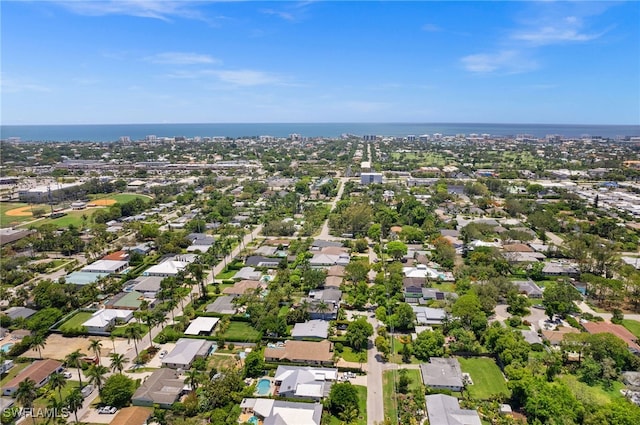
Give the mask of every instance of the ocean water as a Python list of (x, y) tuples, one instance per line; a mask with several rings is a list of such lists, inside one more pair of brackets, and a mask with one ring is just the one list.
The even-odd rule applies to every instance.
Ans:
[(402, 136), (440, 133), (444, 135), (469, 134), (473, 133), (497, 136), (513, 136), (525, 134), (540, 138), (549, 135), (558, 135), (566, 137), (579, 137), (585, 135), (613, 138), (629, 136), (640, 136), (640, 125), (586, 125), (540, 124), (434, 123), (250, 123), (233, 124), (122, 124), (98, 125), (0, 125), (0, 139), (19, 138), (23, 141), (91, 141), (103, 142), (116, 141), (121, 137), (127, 136), (134, 140), (140, 140), (149, 135), (164, 137), (182, 136), (187, 137), (212, 137), (219, 136), (235, 138), (267, 135), (277, 137), (286, 137), (294, 132), (304, 137), (321, 137), (334, 138), (346, 133), (361, 136), (367, 134), (387, 136)]

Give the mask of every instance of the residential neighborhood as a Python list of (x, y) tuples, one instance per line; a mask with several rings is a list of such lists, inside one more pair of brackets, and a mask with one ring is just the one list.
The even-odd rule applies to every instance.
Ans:
[[(472, 135), (403, 137), (343, 135), (340, 139), (298, 137), (290, 138), (195, 139), (166, 137), (136, 141), (45, 143), (2, 140), (0, 311), (0, 380), (2, 409), (65, 409), (67, 423), (313, 425), (364, 424), (640, 424), (640, 388), (624, 377), (640, 371), (640, 173), (633, 165), (640, 153), (638, 141), (590, 137), (541, 139)], [(2, 414), (3, 425), (33, 420), (27, 414)]]

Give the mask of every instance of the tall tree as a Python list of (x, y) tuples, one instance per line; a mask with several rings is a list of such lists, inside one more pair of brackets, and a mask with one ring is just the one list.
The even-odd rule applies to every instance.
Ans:
[(46, 345), (46, 339), (44, 335), (40, 332), (36, 332), (31, 334), (31, 347), (38, 352), (40, 359), (43, 359), (41, 351)]
[(90, 339), (90, 343), (89, 348), (95, 355), (98, 360), (98, 364), (100, 364), (100, 353), (102, 346), (102, 344), (100, 340), (94, 339)]
[(110, 370), (105, 366), (99, 365), (95, 365), (91, 364), (87, 370), (87, 374), (90, 383), (95, 384), (101, 390), (104, 380), (104, 375)]
[[(27, 409), (32, 408), (34, 400), (37, 398), (36, 387), (36, 383), (32, 379), (28, 378), (19, 383), (16, 393), (16, 399), (21, 406)], [(32, 415), (32, 418), (34, 425), (36, 424), (35, 415)]]
[(137, 345), (137, 341), (141, 339), (142, 335), (142, 331), (140, 326), (136, 323), (128, 325), (125, 330), (125, 334), (128, 344), (132, 339), (133, 341), (136, 354), (136, 358), (140, 357), (139, 356)]
[(124, 367), (126, 360), (125, 356), (122, 354), (116, 353), (112, 353), (110, 357), (110, 368), (113, 373), (117, 370), (121, 375), (124, 368)]
[(57, 372), (50, 375), (48, 385), (49, 383), (49, 387), (53, 390), (57, 390), (59, 394), (60, 401), (62, 401), (62, 396), (61, 392), (62, 388), (64, 388), (66, 384), (66, 380), (62, 374)]
[(73, 352), (68, 354), (65, 358), (65, 362), (68, 367), (74, 367), (77, 369), (79, 378), (79, 386), (82, 387), (82, 370), (81, 372), (82, 359), (85, 355), (79, 351), (81, 350), (76, 350)]
[(83, 404), (84, 398), (81, 392), (78, 388), (74, 388), (67, 396), (65, 399), (65, 403), (71, 412), (72, 411), (74, 413), (76, 425), (79, 423), (77, 412), (81, 409)]

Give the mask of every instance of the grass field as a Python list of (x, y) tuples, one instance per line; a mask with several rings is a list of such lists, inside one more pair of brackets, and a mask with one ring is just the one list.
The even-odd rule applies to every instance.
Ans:
[(59, 328), (62, 331), (64, 331), (78, 328), (82, 326), (84, 322), (91, 318), (92, 314), (91, 312), (86, 312), (82, 311), (78, 312), (62, 324)]
[[(126, 326), (122, 326), (116, 327), (111, 331), (112, 336), (126, 338), (126, 333), (125, 335), (126, 330), (129, 326), (133, 325), (133, 323), (131, 324)], [(142, 338), (148, 345), (148, 340), (147, 333), (149, 332), (149, 328), (146, 324), (140, 323), (139, 325), (141, 329)]]
[[(23, 223), (33, 220), (33, 218), (30, 214), (28, 215), (7, 215), (6, 212), (20, 208), (25, 209), (22, 211), (31, 211), (31, 209), (27, 203), (22, 203), (2, 202), (0, 205), (0, 227), (9, 227)], [(36, 204), (38, 205), (33, 205), (33, 209), (45, 209), (45, 211), (49, 211), (49, 206), (44, 204)], [(29, 207), (28, 209), (25, 207)]]
[(241, 341), (257, 341), (262, 337), (262, 333), (252, 327), (250, 323), (234, 321), (231, 321), (228, 329), (222, 336), (226, 342)]
[[(353, 385), (357, 390), (358, 394), (359, 416), (357, 420), (349, 424), (351, 425), (367, 425), (367, 387), (358, 385)], [(340, 425), (345, 423), (338, 418), (334, 416), (330, 416), (330, 420), (328, 422), (329, 425)]]
[(216, 353), (208, 357), (208, 368), (215, 368), (218, 370), (233, 368), (237, 365), (237, 361), (234, 355), (225, 355)]
[(484, 400), (489, 398), (493, 395), (502, 394), (510, 394), (503, 376), (500, 370), (493, 359), (482, 357), (477, 358), (458, 358), (462, 371), (470, 374), (473, 384), (468, 386), (467, 389), (472, 398)]
[(630, 319), (624, 319), (621, 324), (638, 338), (640, 339), (640, 322)]
[(124, 193), (118, 194), (105, 194), (89, 195), (89, 199), (93, 200), (104, 199), (114, 199), (118, 203), (124, 203), (132, 200), (138, 198), (145, 200), (149, 200), (152, 198), (149, 196), (140, 194)]
[(616, 399), (622, 398), (624, 396), (620, 393), (620, 389), (624, 388), (624, 384), (618, 381), (613, 382), (612, 388), (606, 389), (601, 385), (591, 386), (579, 381), (574, 375), (564, 375), (558, 378), (558, 379), (567, 385), (579, 402), (584, 405), (604, 405)]
[(34, 223), (34, 226), (38, 227), (47, 224), (55, 224), (59, 228), (66, 228), (72, 224), (78, 228), (82, 227), (83, 223), (82, 217), (84, 214), (87, 218), (86, 224), (89, 224), (91, 215), (94, 209), (89, 210), (79, 210), (67, 211), (65, 216), (59, 218), (53, 219), (46, 219), (40, 220)]

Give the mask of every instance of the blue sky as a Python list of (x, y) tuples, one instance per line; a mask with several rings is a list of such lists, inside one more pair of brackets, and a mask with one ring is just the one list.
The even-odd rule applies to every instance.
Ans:
[(1, 1), (1, 118), (3, 124), (49, 124), (238, 122), (470, 122), (509, 123), (640, 124), (640, 2), (546, 1), (533, 3), (481, 1), (347, 2), (336, 1), (278, 2), (132, 0), (94, 1), (20, 1)]

